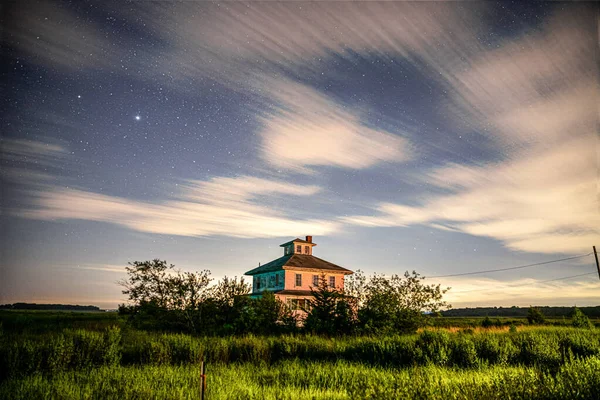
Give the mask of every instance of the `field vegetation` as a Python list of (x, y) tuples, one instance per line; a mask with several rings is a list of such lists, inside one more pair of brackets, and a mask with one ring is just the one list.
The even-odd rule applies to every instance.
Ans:
[[(544, 326), (439, 328), (428, 328), (412, 334), (326, 336), (305, 334), (261, 336), (201, 336), (183, 333), (145, 331), (133, 328), (115, 313), (51, 313), (6, 311), (1, 313), (2, 329), (0, 336), (0, 398), (15, 399), (56, 398), (72, 399), (87, 398), (199, 398), (199, 362), (204, 359), (208, 364), (208, 399), (275, 399), (428, 398), (432, 399), (469, 398), (589, 399), (600, 398), (600, 330), (585, 328)], [(68, 320), (77, 328), (63, 328)]]
[(243, 280), (225, 278), (210, 288), (208, 273), (181, 273), (159, 260), (148, 262), (130, 264), (128, 280), (122, 283), (131, 302), (116, 313), (98, 313), (22, 311), (0, 311), (0, 399), (91, 399), (195, 399), (200, 397), (200, 361), (207, 363), (208, 399), (381, 399), (400, 398), (433, 399), (595, 399), (600, 398), (600, 332), (585, 314), (576, 308), (570, 318), (556, 321), (545, 317), (540, 309), (532, 307), (526, 317), (446, 318), (436, 312), (446, 305), (442, 298), (446, 289), (426, 284), (417, 273), (387, 278), (375, 275), (368, 279), (358, 273), (344, 291), (331, 290), (323, 278), (300, 326), (288, 307), (267, 293), (259, 300), (246, 296), (249, 288)]

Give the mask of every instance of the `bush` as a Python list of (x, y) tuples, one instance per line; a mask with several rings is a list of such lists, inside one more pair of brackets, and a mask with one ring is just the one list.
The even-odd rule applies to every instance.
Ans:
[(527, 317), (529, 324), (544, 324), (545, 322), (545, 317), (541, 310), (537, 307), (530, 306)]
[(581, 310), (576, 307), (575, 308), (572, 317), (572, 325), (577, 328), (583, 328), (590, 329), (595, 328), (593, 324), (589, 319)]
[(448, 364), (450, 360), (451, 349), (450, 348), (450, 335), (445, 331), (431, 331), (425, 330), (419, 337), (415, 345), (421, 349), (423, 358), (422, 361), (426, 364), (432, 364), (444, 366)]

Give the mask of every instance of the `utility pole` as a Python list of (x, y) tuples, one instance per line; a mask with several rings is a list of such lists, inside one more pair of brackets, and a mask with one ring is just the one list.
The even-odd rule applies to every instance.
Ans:
[(600, 265), (597, 252), (595, 246), (593, 246), (593, 250), (595, 258), (596, 264), (598, 270), (599, 278), (600, 280)]

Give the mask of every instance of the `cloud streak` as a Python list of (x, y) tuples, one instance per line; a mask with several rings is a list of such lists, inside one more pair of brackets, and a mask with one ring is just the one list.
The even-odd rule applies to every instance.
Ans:
[(82, 68), (95, 69), (117, 70), (117, 66), (123, 65), (118, 61), (126, 52), (124, 47), (116, 45), (117, 38), (108, 38), (113, 34), (108, 30), (103, 30), (101, 26), (79, 15), (58, 2), (38, 1), (25, 1), (26, 6), (14, 7), (14, 12), (8, 23), (6, 40), (27, 55), (27, 61), (51, 68), (59, 68), (64, 71), (77, 71)]
[(597, 303), (597, 295), (598, 285), (596, 280), (597, 276), (591, 275), (587, 277), (580, 277), (575, 280), (557, 280), (551, 282), (528, 278), (518, 279), (508, 281), (482, 278), (447, 280), (443, 280), (443, 286), (453, 287), (446, 295), (448, 302), (452, 304), (454, 308), (474, 306), (482, 307), (489, 306), (512, 306), (517, 305), (521, 306), (536, 305), (591, 305)]
[(261, 116), (262, 158), (276, 167), (306, 172), (313, 166), (333, 166), (354, 169), (367, 168), (379, 162), (393, 162), (404, 161), (409, 158), (409, 147), (407, 141), (401, 137), (384, 131), (370, 128), (361, 122), (356, 112), (344, 109), (329, 98), (309, 87), (290, 81), (279, 81), (269, 89), (275, 105)]
[(183, 185), (183, 189), (178, 197), (160, 204), (153, 204), (112, 196), (108, 196), (76, 189), (53, 188), (31, 194), (36, 206), (18, 213), (23, 217), (42, 220), (81, 220), (105, 222), (120, 225), (136, 231), (163, 234), (187, 236), (203, 236), (216, 235), (245, 238), (292, 236), (300, 232), (312, 232), (319, 235), (335, 232), (339, 224), (333, 222), (315, 219), (309, 220), (298, 220), (272, 208), (257, 204), (260, 197), (297, 196), (311, 196), (319, 191), (319, 187), (295, 185), (279, 181), (240, 176), (233, 178), (215, 178), (209, 181), (190, 181)]
[(42, 141), (21, 139), (3, 139), (0, 143), (3, 160), (8, 161), (35, 164), (43, 166), (55, 165), (56, 161), (68, 154), (67, 149), (60, 145)]
[(539, 33), (506, 43), (498, 49), (482, 53), (464, 70), (447, 70), (444, 76), (453, 89), (453, 98), (456, 105), (454, 117), (466, 116), (472, 125), (495, 143), (501, 160), (473, 165), (451, 164), (429, 172), (420, 181), (451, 194), (430, 194), (420, 199), (418, 207), (384, 202), (375, 206), (375, 215), (343, 217), (343, 222), (366, 226), (408, 226), (416, 224), (445, 227), (472, 235), (488, 237), (499, 240), (512, 250), (542, 253), (579, 253), (588, 249), (600, 239), (600, 202), (598, 180), (597, 95), (598, 91), (597, 68), (593, 55), (593, 40), (588, 37), (590, 24), (579, 15), (558, 13)]

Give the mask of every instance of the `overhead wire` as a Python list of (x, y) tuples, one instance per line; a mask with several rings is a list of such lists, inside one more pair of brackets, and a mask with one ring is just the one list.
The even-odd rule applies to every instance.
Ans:
[(596, 275), (596, 272), (589, 272), (591, 273), (586, 273), (557, 278), (542, 281), (538, 281), (529, 283), (521, 284), (510, 285), (506, 285), (496, 290), (487, 288), (483, 289), (477, 289), (452, 292), (452, 294), (465, 293), (483, 291), (496, 292), (500, 290), (509, 289), (517, 287), (531, 286), (533, 285), (551, 282), (555, 281), (559, 281), (573, 278), (591, 275)]
[(559, 259), (525, 265), (512, 267), (503, 268), (487, 270), (468, 272), (464, 273), (452, 274), (433, 276), (427, 276), (428, 279), (435, 278), (440, 278), (462, 276), (474, 275), (478, 274), (491, 273), (504, 271), (521, 269), (550, 264), (553, 263), (566, 261), (570, 260), (577, 259), (589, 256), (593, 254), (592, 252), (586, 254)]

